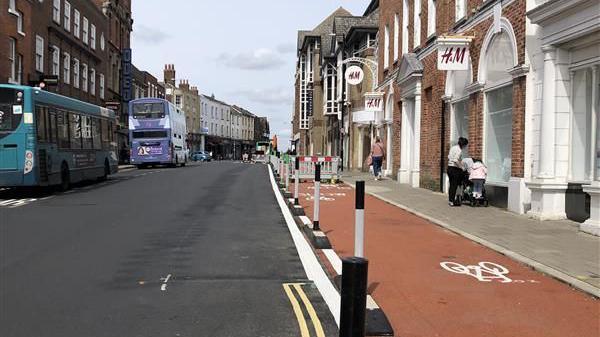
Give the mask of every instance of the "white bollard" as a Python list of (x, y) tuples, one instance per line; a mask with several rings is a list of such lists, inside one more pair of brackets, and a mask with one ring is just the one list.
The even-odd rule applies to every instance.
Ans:
[(315, 163), (315, 170), (314, 193), (314, 207), (313, 226), (313, 230), (320, 230), (319, 223), (319, 217), (320, 189), (320, 176), (321, 166), (318, 162), (316, 165)]
[(356, 181), (355, 198), (355, 257), (364, 257), (364, 208), (365, 186), (365, 181)]

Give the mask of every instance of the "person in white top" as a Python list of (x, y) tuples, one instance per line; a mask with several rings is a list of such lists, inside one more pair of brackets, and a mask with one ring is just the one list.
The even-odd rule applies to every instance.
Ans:
[(449, 179), (450, 183), (449, 190), (449, 206), (460, 206), (460, 202), (457, 201), (456, 196), (456, 191), (458, 187), (464, 178), (462, 158), (462, 150), (468, 145), (468, 141), (466, 138), (460, 137), (457, 144), (451, 147), (449, 152), (448, 159), (448, 165), (447, 172)]

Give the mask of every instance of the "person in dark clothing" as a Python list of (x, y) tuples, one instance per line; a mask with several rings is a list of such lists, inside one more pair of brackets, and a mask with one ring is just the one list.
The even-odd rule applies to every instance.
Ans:
[(458, 187), (461, 183), (464, 177), (462, 158), (462, 150), (468, 145), (468, 141), (466, 138), (460, 137), (457, 144), (451, 147), (448, 157), (448, 165), (447, 172), (449, 179), (450, 183), (449, 190), (449, 206), (460, 206), (460, 202), (458, 202), (456, 196), (456, 192)]

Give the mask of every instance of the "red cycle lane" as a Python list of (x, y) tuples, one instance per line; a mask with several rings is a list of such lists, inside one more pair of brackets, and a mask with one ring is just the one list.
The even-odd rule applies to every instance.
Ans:
[[(369, 261), (369, 291), (388, 316), (396, 335), (401, 337), (432, 336), (562, 337), (600, 337), (600, 301), (494, 251), (367, 194), (365, 209), (365, 254)], [(320, 228), (326, 233), (339, 256), (353, 256), (354, 238), (354, 189), (346, 185), (322, 185), (320, 209)], [(312, 184), (304, 182), (301, 186), (300, 202), (311, 219), (313, 210)]]

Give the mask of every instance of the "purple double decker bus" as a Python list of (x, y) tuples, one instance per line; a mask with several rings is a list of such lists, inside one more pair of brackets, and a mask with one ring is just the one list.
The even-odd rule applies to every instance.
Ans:
[(185, 115), (183, 111), (164, 99), (154, 98), (142, 98), (134, 100), (129, 103), (129, 127), (131, 146), (131, 152), (130, 157), (131, 163), (139, 168), (143, 168), (152, 165), (185, 166), (188, 160), (188, 152), (186, 140), (187, 133)]

